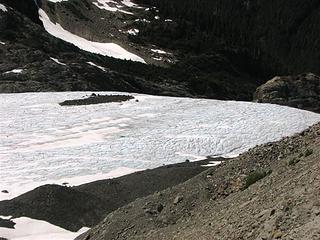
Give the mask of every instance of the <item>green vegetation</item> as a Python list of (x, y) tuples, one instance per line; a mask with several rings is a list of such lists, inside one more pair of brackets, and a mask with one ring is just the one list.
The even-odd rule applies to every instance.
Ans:
[(293, 158), (289, 160), (288, 164), (289, 166), (293, 166), (297, 164), (299, 161), (300, 163), (300, 159), (298, 158)]
[(307, 157), (313, 154), (313, 149), (306, 149), (304, 153), (304, 156)]
[(258, 170), (258, 171), (251, 172), (245, 179), (245, 183), (243, 187), (242, 186), (242, 190), (244, 190), (246, 189), (251, 185), (262, 179), (267, 176), (271, 174), (272, 172), (271, 170), (267, 171), (262, 171)]

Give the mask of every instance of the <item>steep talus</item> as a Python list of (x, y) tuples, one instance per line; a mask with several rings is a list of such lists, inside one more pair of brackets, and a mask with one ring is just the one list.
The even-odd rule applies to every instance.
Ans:
[[(320, 123), (301, 133), (289, 138), (285, 138), (278, 142), (265, 144), (254, 148), (234, 159), (214, 168), (208, 170), (181, 184), (174, 187), (135, 201), (111, 213), (98, 225), (87, 233), (77, 239), (95, 240), (112, 239), (250, 239), (319, 239), (320, 235), (319, 228), (320, 215), (319, 192)], [(160, 203), (164, 207), (160, 212), (155, 210)]]

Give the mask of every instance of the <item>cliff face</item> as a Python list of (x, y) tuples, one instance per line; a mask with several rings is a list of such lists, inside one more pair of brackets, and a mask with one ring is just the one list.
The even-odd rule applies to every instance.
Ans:
[(38, 7), (41, 7), (41, 0), (25, 0), (21, 1), (17, 0), (2, 0), (2, 2), (26, 16), (34, 22), (40, 25), (42, 25), (42, 23), (39, 18), (38, 11)]
[(294, 107), (308, 110), (320, 113), (320, 78), (311, 73), (294, 76), (290, 76), (276, 77), (270, 80), (261, 86), (257, 89), (254, 95), (254, 100), (257, 102), (268, 103), (272, 103)]
[[(216, 48), (216, 45), (235, 50), (234, 51), (247, 53), (249, 57), (258, 62), (261, 68), (265, 73), (270, 75), (281, 74), (297, 74), (303, 72), (312, 72), (319, 73), (320, 70), (319, 45), (318, 41), (320, 32), (320, 2), (316, 0), (301, 1), (297, 0), (288, 1), (284, 0), (206, 0), (199, 1), (191, 0), (178, 0), (174, 1), (166, 0), (136, 0), (140, 2), (151, 4), (159, 7), (161, 13), (168, 17), (172, 17), (184, 24), (183, 29), (192, 24), (197, 31), (197, 35), (203, 31), (207, 37), (207, 42)], [(205, 40), (204, 38), (201, 45), (205, 45)], [(192, 37), (192, 32), (187, 34)]]

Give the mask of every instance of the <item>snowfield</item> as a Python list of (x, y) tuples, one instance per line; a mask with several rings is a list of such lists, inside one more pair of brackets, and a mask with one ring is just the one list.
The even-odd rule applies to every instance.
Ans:
[(52, 22), (47, 14), (41, 9), (39, 9), (39, 17), (43, 24), (46, 31), (55, 37), (70, 43), (85, 51), (93, 53), (116, 58), (126, 60), (130, 60), (145, 63), (145, 61), (140, 57), (126, 50), (120, 46), (114, 43), (106, 43), (96, 42), (90, 41), (86, 39), (76, 35), (64, 29), (60, 24)]
[(58, 103), (68, 99), (80, 98), (88, 93), (73, 92), (63, 93), (40, 93), (0, 94), (0, 191), (8, 189), (9, 193), (0, 193), (0, 200), (9, 199), (45, 183), (54, 183), (61, 184), (67, 181), (71, 186), (95, 180), (123, 175), (138, 170), (156, 167), (165, 164), (181, 162), (187, 160), (199, 160), (208, 155), (229, 157), (237, 155), (258, 144), (274, 141), (301, 131), (320, 120), (320, 115), (305, 111), (276, 105), (229, 101), (165, 97), (134, 94), (138, 102), (134, 99), (128, 102), (68, 107), (61, 107)]

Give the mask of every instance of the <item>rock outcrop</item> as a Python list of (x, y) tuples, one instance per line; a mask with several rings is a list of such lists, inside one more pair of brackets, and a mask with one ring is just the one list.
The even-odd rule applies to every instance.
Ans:
[(258, 88), (257, 89), (254, 95), (254, 101), (264, 103), (271, 103), (289, 106), (297, 108), (304, 109), (320, 113), (320, 77), (316, 75), (311, 73), (307, 73), (296, 76), (288, 76), (276, 77), (270, 80)]

